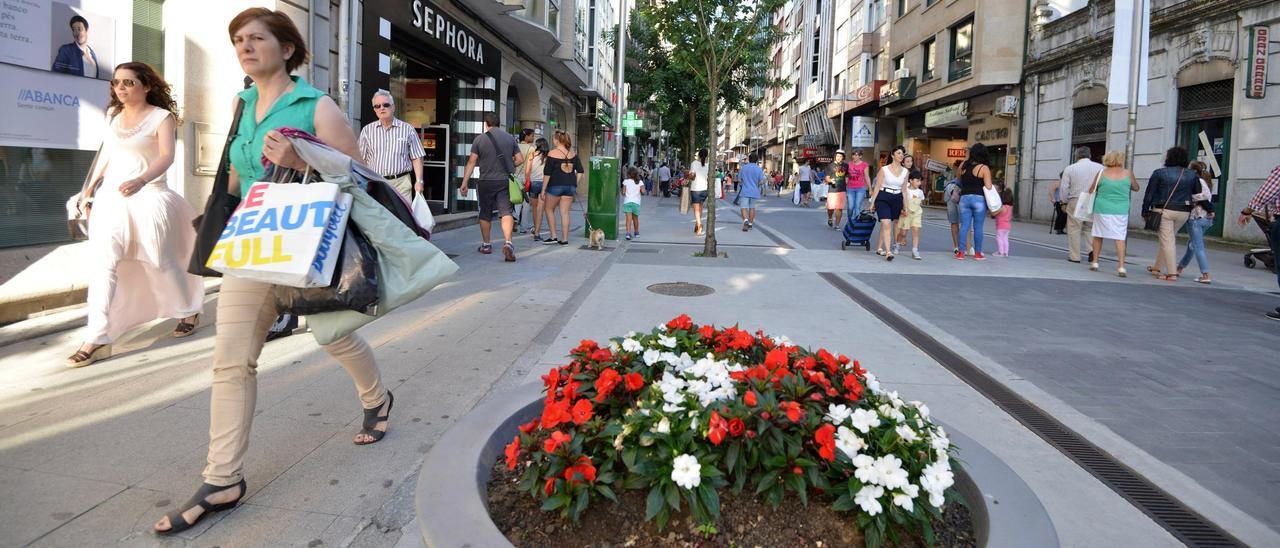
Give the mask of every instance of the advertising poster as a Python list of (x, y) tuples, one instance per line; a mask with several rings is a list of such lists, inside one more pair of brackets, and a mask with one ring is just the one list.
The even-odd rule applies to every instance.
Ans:
[(74, 0), (64, 2), (45, 0), (4, 0), (0, 5), (0, 45), (0, 62), (77, 76), (109, 80), (114, 66), (120, 62), (117, 58), (116, 19), (108, 15), (118, 2), (96, 2), (87, 7)]
[(3, 122), (0, 126), (0, 146), (29, 147), (64, 149), (97, 150), (106, 127), (105, 109), (109, 100), (109, 83), (101, 80), (69, 76), (36, 69), (0, 64), (0, 111), (3, 115)]

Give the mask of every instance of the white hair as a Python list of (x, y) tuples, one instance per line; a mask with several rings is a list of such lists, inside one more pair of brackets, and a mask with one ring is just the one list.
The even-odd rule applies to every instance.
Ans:
[(373, 94), (372, 98), (383, 96), (387, 98), (389, 102), (393, 105), (395, 104), (395, 100), (391, 93), (387, 90), (383, 89), (379, 89)]

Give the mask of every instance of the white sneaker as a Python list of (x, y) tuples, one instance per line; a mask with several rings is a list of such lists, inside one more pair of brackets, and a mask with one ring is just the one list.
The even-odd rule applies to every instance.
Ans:
[(922, 257), (917, 249), (913, 249), (912, 254), (912, 258), (915, 260), (922, 260)]

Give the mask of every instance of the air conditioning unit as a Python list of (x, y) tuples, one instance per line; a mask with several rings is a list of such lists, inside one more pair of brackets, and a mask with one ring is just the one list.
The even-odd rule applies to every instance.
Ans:
[(1008, 95), (997, 98), (995, 105), (995, 115), (1006, 117), (1013, 117), (1017, 115), (1018, 105), (1018, 99), (1016, 96)]
[(903, 79), (910, 78), (911, 74), (909, 69), (904, 67), (905, 68), (898, 69), (894, 71), (894, 79)]

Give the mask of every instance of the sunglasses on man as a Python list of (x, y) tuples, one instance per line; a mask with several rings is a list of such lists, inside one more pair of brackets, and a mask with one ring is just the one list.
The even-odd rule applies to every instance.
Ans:
[(375, 104), (374, 103), (373, 108), (377, 109), (381, 108), (386, 109), (388, 109), (392, 107), (392, 103), (386, 102), (388, 103), (381, 103)]

